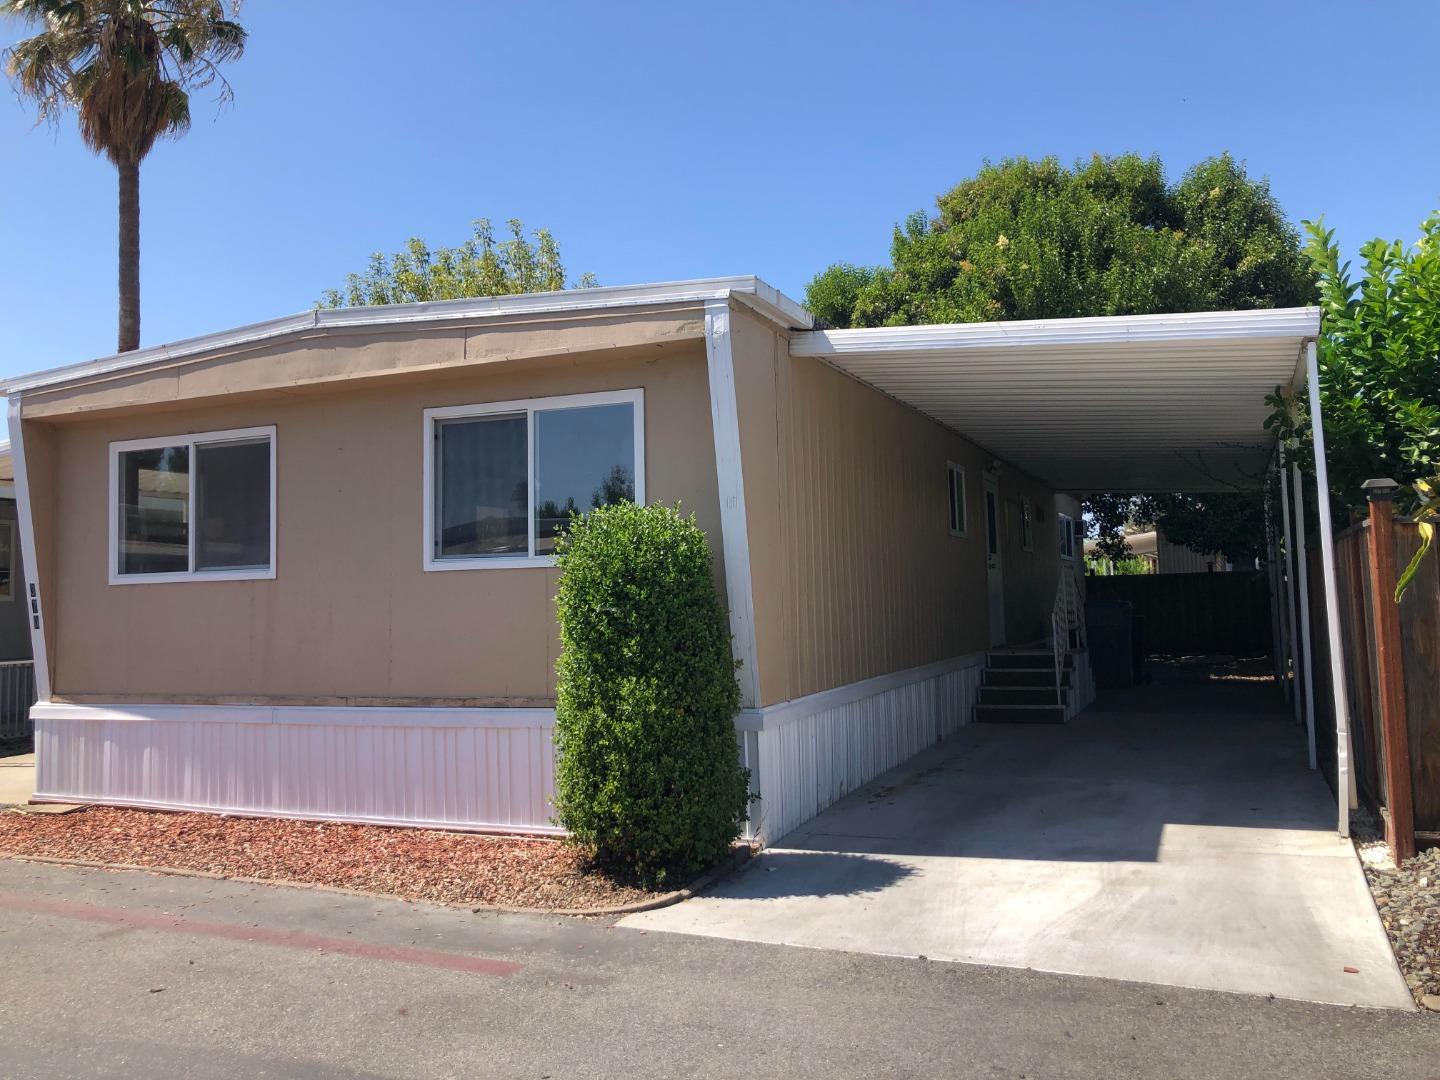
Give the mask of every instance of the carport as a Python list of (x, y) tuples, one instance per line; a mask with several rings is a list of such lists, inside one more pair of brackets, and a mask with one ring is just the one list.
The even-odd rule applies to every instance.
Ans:
[[(990, 452), (1069, 494), (1259, 491), (1278, 470), (1284, 485), (1284, 512), (1269, 532), (1276, 670), (1229, 682), (1163, 685), (1109, 693), (1065, 727), (972, 725), (823, 811), (707, 896), (625, 920), (625, 926), (798, 945), (946, 959), (1376, 1006), (1408, 1007), (1409, 999), (1384, 936), (1347, 835), (1352, 794), (1342, 670), (1330, 671), (1336, 708), (1338, 815), (1316, 770), (1312, 681), (1307, 625), (1301, 475), (1265, 426), (1271, 393), (1308, 394), (1317, 462), (1316, 490), (1332, 656), (1339, 655), (1336, 592), (1316, 357), (1319, 311), (1291, 309), (794, 333), (790, 352), (826, 361), (969, 436)], [(1308, 739), (1302, 739), (1270, 676), (1303, 685)]]
[[(1203, 493), (1261, 489), (1278, 472), (1284, 496), (1282, 520), (1275, 523), (1270, 540), (1277, 676), (1295, 693), (1296, 713), (1307, 725), (1311, 769), (1317, 767), (1313, 683), (1326, 675), (1312, 670), (1303, 537), (1302, 475), (1264, 424), (1270, 412), (1265, 398), (1281, 388), (1293, 399), (1308, 399), (1317, 468), (1312, 480), (1317, 496), (1328, 491), (1324, 435), (1319, 419), (1316, 348), (1321, 316), (1316, 308), (1300, 308), (818, 331), (794, 334), (791, 354), (818, 357), (973, 438), (980, 445), (1063, 491), (1081, 496), (1092, 493)], [(1332, 665), (1339, 833), (1349, 836), (1349, 810), (1354, 806), (1343, 668)], [(1331, 656), (1341, 656), (1329, 498), (1317, 497)]]

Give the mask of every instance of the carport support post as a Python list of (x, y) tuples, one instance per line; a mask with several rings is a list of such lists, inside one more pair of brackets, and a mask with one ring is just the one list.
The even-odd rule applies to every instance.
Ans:
[(1295, 532), (1299, 539), (1295, 554), (1298, 567), (1298, 586), (1303, 655), (1302, 659), (1303, 675), (1304, 704), (1310, 767), (1314, 769), (1318, 764), (1316, 745), (1316, 723), (1314, 698), (1313, 650), (1312, 646), (1308, 575), (1308, 561), (1305, 548), (1305, 527), (1302, 477), (1298, 465), (1291, 464), (1294, 488)]
[(1317, 504), (1324, 579), (1333, 703), (1336, 727), (1338, 822), (1340, 836), (1348, 838), (1350, 809), (1355, 796), (1352, 790), (1354, 779), (1351, 774), (1348, 708), (1340, 625), (1327, 466), (1316, 343), (1313, 339), (1305, 343), (1308, 392), (1316, 473)]
[[(1302, 721), (1302, 704), (1299, 691), (1300, 659), (1297, 649), (1299, 642), (1297, 623), (1294, 555), (1296, 550), (1291, 525), (1290, 496), (1285, 447), (1280, 447), (1280, 471), (1284, 541), (1284, 572), (1288, 610), (1292, 690), (1296, 721)], [(1316, 767), (1315, 754), (1311, 753), (1311, 769)], [(1308, 656), (1308, 620), (1306, 650)]]
[(1400, 484), (1389, 478), (1368, 480), (1362, 485), (1369, 502), (1370, 543), (1370, 572), (1382, 749), (1386, 781), (1385, 835), (1397, 866), (1416, 855), (1413, 809), (1413, 795), (1399, 606), (1394, 597), (1397, 579), (1393, 519), (1393, 497)]
[(1278, 563), (1279, 549), (1278, 528), (1272, 509), (1267, 498), (1264, 512), (1267, 546), (1265, 555), (1271, 617), (1272, 665), (1275, 680), (1280, 683), (1288, 701), (1290, 693), (1288, 681), (1285, 677), (1286, 665), (1286, 644), (1283, 634), (1283, 625), (1280, 615), (1280, 580)]

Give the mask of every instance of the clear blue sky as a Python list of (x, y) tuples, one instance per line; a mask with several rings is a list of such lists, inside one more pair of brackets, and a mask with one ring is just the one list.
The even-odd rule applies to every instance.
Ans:
[[(892, 224), (974, 171), (988, 157), (1158, 152), (1174, 177), (1199, 158), (1227, 149), (1270, 183), (1294, 221), (1324, 212), (1350, 250), (1372, 234), (1411, 240), (1422, 217), (1440, 203), (1440, 82), (1433, 67), (1440, 8), (1423, 2), (977, 3), (510, 4), (433, 0), (411, 6), (373, 0), (247, 0), (242, 15), (252, 34), (245, 58), (228, 69), (237, 101), (217, 116), (208, 100), (196, 100), (191, 134), (154, 150), (142, 173), (143, 343), (154, 344), (304, 309), (377, 250), (392, 250), (413, 234), (440, 245), (462, 241), (474, 217), (517, 218), (555, 232), (571, 275), (591, 270), (605, 285), (754, 272), (799, 299), (812, 274), (836, 260), (872, 263), (886, 259)], [(82, 147), (69, 118), (55, 131), (34, 127), (32, 113), (11, 99), (0, 101), (0, 157), (6, 188), (0, 228), (0, 375), (109, 355), (115, 344), (115, 179), (112, 167)], [(0, 43), (13, 43), (21, 29), (0, 24)]]

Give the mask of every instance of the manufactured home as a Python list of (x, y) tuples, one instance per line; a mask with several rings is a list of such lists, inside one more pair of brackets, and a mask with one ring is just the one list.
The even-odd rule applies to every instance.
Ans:
[[(1084, 584), (1078, 497), (1086, 491), (1203, 490), (1255, 481), (1274, 465), (1274, 440), (1263, 428), (1265, 394), (1304, 379), (1304, 350), (1319, 328), (1313, 309), (836, 331), (755, 277), (369, 308), (321, 310), (9, 381), (10, 426), (24, 563), (34, 571), (21, 603), (35, 645), (37, 798), (500, 831), (552, 832), (555, 536), (568, 511), (622, 498), (681, 505), (711, 537), (717, 588), (728, 606), (744, 706), (736, 731), (759, 795), (751, 834), (773, 841), (861, 784), (971, 721), (1071, 717), (1091, 695), (1079, 618)], [(998, 661), (1026, 676), (986, 670)]]

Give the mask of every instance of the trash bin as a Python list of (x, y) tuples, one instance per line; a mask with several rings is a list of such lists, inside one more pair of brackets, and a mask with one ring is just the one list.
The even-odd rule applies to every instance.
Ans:
[(1085, 605), (1087, 640), (1091, 668), (1097, 687), (1107, 689), (1130, 687), (1135, 685), (1135, 651), (1136, 645), (1133, 604), (1124, 601), (1088, 600)]

